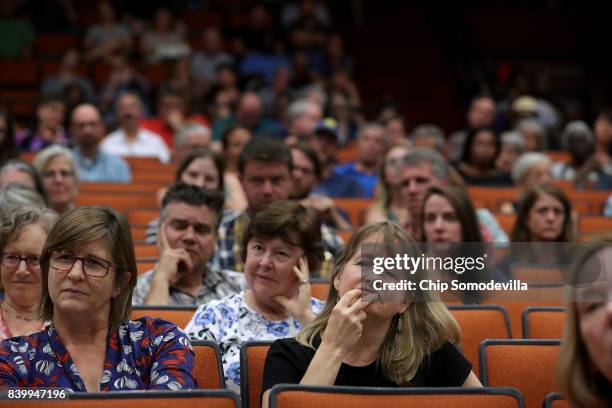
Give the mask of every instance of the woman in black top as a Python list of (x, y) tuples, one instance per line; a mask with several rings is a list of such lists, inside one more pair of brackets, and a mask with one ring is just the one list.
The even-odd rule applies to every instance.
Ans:
[[(480, 387), (480, 382), (471, 370), (472, 366), (452, 344), (459, 342), (459, 326), (444, 304), (436, 300), (431, 293), (419, 290), (403, 292), (375, 291), (373, 282), (378, 279), (388, 282), (397, 278), (397, 270), (386, 270), (380, 275), (371, 275), (373, 262), (381, 249), (385, 252), (384, 256), (395, 258), (396, 254), (420, 257), (421, 253), (413, 238), (395, 223), (384, 222), (365, 226), (352, 235), (345, 250), (338, 260), (332, 272), (333, 281), (325, 308), (313, 322), (302, 330), (295, 339), (284, 339), (273, 342), (266, 359), (263, 386), (263, 406), (267, 408), (269, 391), (274, 385), (282, 383), (296, 383), (310, 385), (337, 385), (393, 387), (408, 386), (459, 386)], [(420, 270), (412, 276), (416, 282), (426, 277)]]
[(499, 170), (496, 166), (496, 161), (501, 148), (500, 140), (496, 133), (490, 128), (475, 128), (468, 132), (461, 161), (455, 167), (467, 185), (473, 185), (485, 187), (503, 187), (512, 186), (513, 184), (510, 174)]

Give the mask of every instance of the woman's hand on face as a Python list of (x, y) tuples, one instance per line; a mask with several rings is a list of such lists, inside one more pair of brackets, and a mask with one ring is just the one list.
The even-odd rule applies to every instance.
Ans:
[(298, 320), (302, 326), (310, 323), (314, 318), (311, 305), (311, 290), (309, 282), (309, 270), (307, 258), (303, 256), (298, 261), (298, 266), (294, 266), (293, 270), (298, 279), (298, 286), (292, 297), (287, 297), (283, 295), (276, 295), (273, 299), (281, 305), (285, 310), (287, 312)]
[(363, 322), (366, 318), (367, 314), (364, 310), (373, 300), (363, 301), (360, 297), (362, 292), (361, 289), (353, 289), (344, 294), (333, 309), (325, 330), (322, 336), (322, 343), (333, 348), (339, 349), (344, 353), (349, 352), (359, 340), (361, 336), (363, 328)]

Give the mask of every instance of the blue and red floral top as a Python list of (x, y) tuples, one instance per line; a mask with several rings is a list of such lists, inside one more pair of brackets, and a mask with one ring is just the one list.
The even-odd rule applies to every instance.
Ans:
[[(194, 353), (188, 337), (172, 323), (156, 318), (144, 317), (137, 320), (127, 322), (116, 329), (109, 330), (103, 374), (100, 385), (100, 391), (159, 389), (174, 390), (197, 388), (192, 372)], [(45, 330), (29, 335), (9, 338), (0, 343), (0, 388), (24, 387), (58, 387), (70, 389), (74, 391), (86, 391), (85, 385), (67, 350), (62, 343), (52, 323)]]

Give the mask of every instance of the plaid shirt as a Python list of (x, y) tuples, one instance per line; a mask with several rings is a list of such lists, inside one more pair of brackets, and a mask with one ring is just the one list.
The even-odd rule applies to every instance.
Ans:
[[(209, 263), (210, 266), (218, 270), (224, 269), (241, 272), (244, 270), (244, 261), (242, 258), (242, 238), (248, 225), (250, 218), (247, 212), (243, 212), (233, 211), (225, 215), (220, 224), (218, 231), (218, 239), (215, 252)], [(321, 271), (311, 271), (313, 276), (327, 276), (326, 274), (331, 268), (335, 257), (339, 256), (343, 248), (344, 244), (342, 240), (331, 227), (321, 224), (321, 234), (322, 242), (325, 253), (325, 259), (321, 267)]]
[[(212, 300), (222, 299), (229, 295), (243, 291), (246, 287), (246, 282), (243, 274), (227, 270), (221, 270), (207, 269), (203, 277), (202, 287), (196, 296), (191, 295), (173, 287), (169, 287), (169, 306), (198, 306), (207, 303)], [(155, 268), (138, 277), (137, 284), (132, 295), (132, 305), (143, 305), (150, 289)]]

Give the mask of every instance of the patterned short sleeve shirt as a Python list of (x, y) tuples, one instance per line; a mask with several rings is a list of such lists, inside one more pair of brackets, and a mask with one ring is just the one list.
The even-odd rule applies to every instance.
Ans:
[[(192, 372), (194, 355), (189, 338), (172, 323), (159, 319), (144, 317), (137, 320), (126, 322), (118, 328), (110, 330), (107, 339), (106, 356), (99, 391), (140, 390), (156, 389), (161, 390), (170, 390), (193, 389), (197, 387)], [(0, 343), (0, 388), (56, 387), (79, 391), (87, 391), (84, 383), (68, 351), (62, 343), (52, 323), (45, 330), (26, 336), (12, 337)]]

